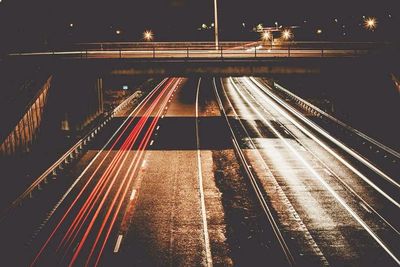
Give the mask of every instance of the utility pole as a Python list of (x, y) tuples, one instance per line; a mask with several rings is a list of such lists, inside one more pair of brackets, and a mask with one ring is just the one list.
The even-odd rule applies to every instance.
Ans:
[(219, 46), (218, 27), (218, 13), (217, 4), (217, 0), (214, 0), (214, 20), (215, 36), (215, 44), (217, 50)]

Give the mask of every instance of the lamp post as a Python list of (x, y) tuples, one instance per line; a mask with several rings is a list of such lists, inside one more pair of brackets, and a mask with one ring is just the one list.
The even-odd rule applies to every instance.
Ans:
[(218, 27), (218, 15), (217, 4), (217, 0), (214, 0), (214, 21), (215, 37), (215, 44), (217, 50), (219, 46)]

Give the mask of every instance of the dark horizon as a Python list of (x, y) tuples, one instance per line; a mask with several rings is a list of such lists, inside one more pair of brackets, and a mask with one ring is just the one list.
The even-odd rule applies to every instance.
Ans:
[[(0, 33), (4, 38), (3, 46), (30, 46), (74, 42), (101, 41), (142, 41), (142, 34), (144, 30), (149, 29), (155, 33), (155, 41), (181, 41), (188, 40), (209, 41), (213, 40), (213, 30), (211, 26), (213, 19), (213, 1), (165, 0), (144, 1), (136, 4), (131, 1), (114, 1), (110, 3), (99, 3), (95, 1), (72, 1), (60, 2), (46, 0), (38, 1), (31, 1), (5, 0), (0, 3)], [(398, 40), (395, 30), (399, 23), (399, 12), (393, 12), (396, 8), (396, 1), (392, 0), (380, 1), (376, 3), (354, 2), (350, 4), (344, 0), (325, 2), (312, 0), (304, 2), (294, 1), (268, 1), (250, 0), (245, 2), (237, 1), (219, 1), (219, 27), (222, 40), (252, 40), (258, 38), (258, 34), (252, 31), (253, 27), (260, 23), (266, 26), (273, 26), (276, 22), (284, 26), (299, 26), (296, 35), (298, 40), (316, 38), (315, 34), (316, 29), (323, 28), (324, 35), (318, 38), (325, 40)], [(379, 25), (373, 35), (363, 29), (363, 17), (376, 17)], [(200, 31), (201, 24), (206, 24), (210, 29)], [(117, 30), (121, 30), (121, 34), (116, 35)]]

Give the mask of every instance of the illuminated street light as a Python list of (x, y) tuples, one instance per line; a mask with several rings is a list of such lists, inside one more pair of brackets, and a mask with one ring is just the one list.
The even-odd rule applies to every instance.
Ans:
[(153, 32), (149, 30), (146, 30), (143, 34), (143, 36), (144, 40), (148, 41), (152, 41), (153, 39)]
[(262, 33), (261, 38), (262, 40), (267, 41), (271, 39), (271, 33), (267, 31), (266, 31)]
[(318, 29), (317, 32), (317, 34), (322, 34), (322, 29)]
[(121, 30), (117, 30), (114, 32), (118, 35), (120, 35), (122, 33)]
[(364, 26), (366, 29), (371, 30), (373, 31), (377, 26), (377, 22), (376, 18), (368, 18), (364, 20)]
[(293, 36), (292, 32), (288, 29), (284, 30), (282, 33), (282, 37), (284, 40), (288, 40), (292, 38)]

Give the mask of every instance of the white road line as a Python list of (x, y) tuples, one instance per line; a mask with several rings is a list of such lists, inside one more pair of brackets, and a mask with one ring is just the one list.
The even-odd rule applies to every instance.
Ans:
[(212, 257), (209, 238), (207, 221), (206, 214), (205, 202), (203, 186), (202, 167), (201, 162), (201, 158), (200, 147), (198, 117), (199, 119), (198, 102), (199, 94), (199, 90), (201, 82), (201, 78), (200, 78), (198, 83), (196, 95), (196, 130), (197, 152), (197, 157), (198, 173), (199, 191), (200, 193), (201, 211), (203, 228), (204, 242), (206, 253), (206, 264), (208, 267), (213, 266)]
[(150, 145), (151, 147), (153, 145), (154, 141), (155, 140), (151, 140)]
[(114, 250), (114, 253), (118, 253), (123, 237), (123, 235), (119, 235), (116, 242)]
[(160, 126), (157, 126), (156, 130), (159, 130)]
[(361, 207), (367, 211), (368, 213), (372, 213), (372, 211), (362, 202), (359, 203)]
[(131, 202), (134, 198), (136, 194), (136, 189), (133, 189), (131, 194), (130, 196), (130, 200)]

